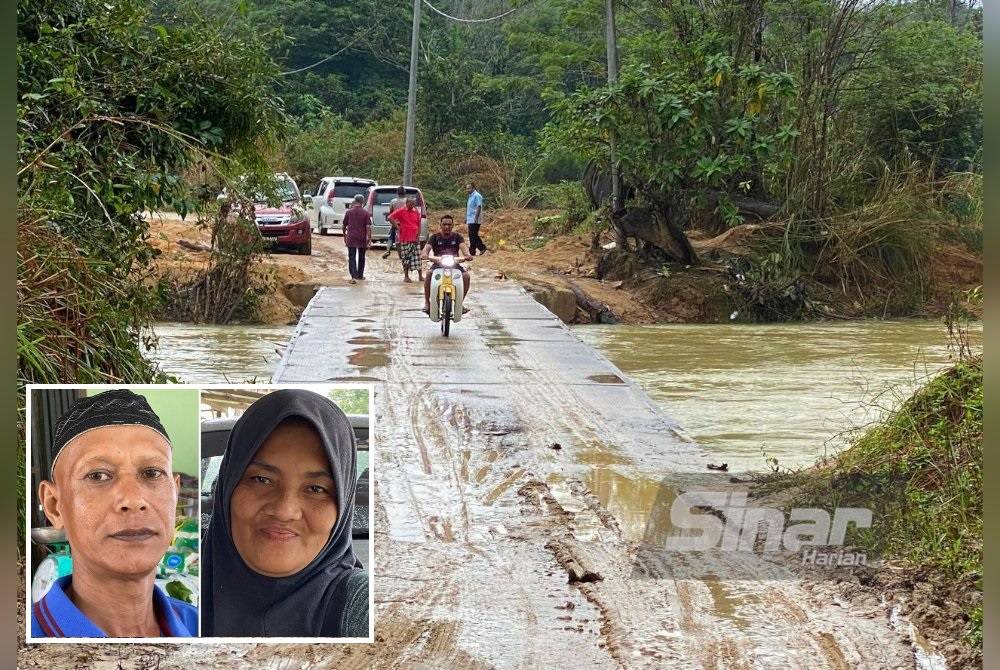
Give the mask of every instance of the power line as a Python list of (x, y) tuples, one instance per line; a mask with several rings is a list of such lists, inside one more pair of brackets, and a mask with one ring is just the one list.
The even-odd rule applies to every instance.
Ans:
[[(483, 23), (498, 20), (507, 16), (522, 8), (524, 5), (518, 7), (514, 7), (503, 13), (492, 17), (471, 19), (453, 16), (442, 11), (434, 6), (427, 0), (422, 0), (431, 10), (444, 17), (454, 21), (470, 24)], [(285, 76), (299, 73), (316, 67), (334, 58), (350, 48), (361, 38), (359, 37), (341, 49), (310, 65), (290, 71), (278, 73), (278, 76)]]
[(318, 66), (334, 58), (350, 48), (361, 38), (357, 36), (354, 40), (336, 52), (310, 65), (290, 71), (278, 73), (279, 76), (284, 76), (294, 74), (308, 70)]
[(503, 13), (492, 17), (472, 19), (452, 16), (440, 10), (434, 6), (427, 0), (423, 0), (423, 3), (436, 13), (444, 17), (454, 21), (471, 24), (488, 22), (500, 19), (506, 17), (522, 7), (514, 7)]

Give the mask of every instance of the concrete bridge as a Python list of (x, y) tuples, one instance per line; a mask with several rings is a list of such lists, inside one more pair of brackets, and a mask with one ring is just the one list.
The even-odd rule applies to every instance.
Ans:
[(652, 509), (674, 493), (663, 480), (705, 477), (706, 456), (636, 384), (511, 281), (475, 281), (468, 305), (473, 309), (446, 339), (421, 311), (421, 286), (369, 270), (370, 279), (355, 286), (322, 288), (307, 307), (275, 374), (275, 382), (368, 382), (375, 383), (374, 502), (376, 643), (353, 653), (329, 647), (321, 661), (387, 667), (574, 667), (773, 668), (912, 667), (912, 649), (891, 629), (887, 617), (859, 616), (836, 605), (831, 583), (802, 581), (779, 563), (746, 553), (693, 562), (642, 558)]

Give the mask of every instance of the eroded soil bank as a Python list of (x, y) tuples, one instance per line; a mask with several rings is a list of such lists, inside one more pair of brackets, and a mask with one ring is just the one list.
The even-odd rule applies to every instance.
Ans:
[[(749, 255), (765, 232), (760, 225), (745, 224), (713, 237), (692, 234), (692, 243), (704, 262), (695, 267), (668, 265), (653, 267), (630, 255), (607, 248), (614, 240), (607, 232), (598, 237), (582, 232), (552, 232), (552, 226), (543, 224), (559, 214), (556, 210), (507, 209), (489, 211), (481, 232), (491, 251), (473, 264), (474, 274), (481, 279), (504, 276), (518, 281), (566, 323), (705, 323), (753, 320), (730, 272), (731, 263)], [(818, 276), (803, 282), (809, 301), (808, 318), (850, 319), (872, 317), (939, 317), (962, 292), (982, 284), (982, 258), (959, 243), (941, 242), (918, 293), (903, 298), (896, 292), (843, 284), (835, 278)], [(341, 285), (347, 280), (346, 263), (341, 237), (313, 235), (313, 256), (276, 253), (268, 255), (253, 281), (268, 286), (250, 321), (268, 324), (293, 324), (318, 285)], [(158, 275), (181, 278), (206, 265), (208, 232), (172, 214), (155, 214), (151, 219), (151, 240), (160, 252), (156, 265)], [(441, 212), (432, 212), (430, 227), (435, 230)], [(448, 211), (460, 222), (465, 211)], [(369, 252), (369, 260), (383, 252), (378, 247)], [(457, 230), (467, 235), (463, 224)]]

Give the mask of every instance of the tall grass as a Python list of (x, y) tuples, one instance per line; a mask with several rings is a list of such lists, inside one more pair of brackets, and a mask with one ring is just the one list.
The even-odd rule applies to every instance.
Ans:
[(879, 308), (882, 315), (910, 313), (928, 294), (935, 250), (942, 239), (962, 239), (981, 240), (982, 220), (981, 176), (962, 173), (936, 178), (934, 168), (911, 164), (902, 168), (885, 166), (859, 204), (847, 210), (821, 219), (803, 220), (793, 217), (786, 222), (783, 251), (789, 265), (827, 285), (839, 285), (842, 293), (863, 306)]
[[(18, 364), (18, 442), (23, 445), (26, 427), (24, 423), (25, 383), (143, 383), (166, 380), (155, 365), (143, 357), (140, 348), (144, 310), (127, 288), (109, 279), (107, 274), (97, 271), (100, 261), (84, 258), (74, 246), (47, 223), (27, 219), (19, 222), (17, 240), (17, 316), (16, 349)], [(17, 501), (24, 501), (26, 466), (24, 449), (18, 449)], [(17, 504), (18, 529), (25, 528), (24, 505)], [(22, 552), (22, 532), (18, 531), (18, 550)]]
[(19, 383), (55, 383), (71, 381), (78, 383), (124, 382), (135, 383), (151, 382), (161, 377), (155, 365), (143, 357), (140, 349), (143, 308), (143, 298), (129, 293), (130, 288), (108, 279), (108, 275), (97, 271), (101, 261), (82, 256), (72, 244), (45, 222), (21, 222), (18, 227), (17, 246), (17, 347)]

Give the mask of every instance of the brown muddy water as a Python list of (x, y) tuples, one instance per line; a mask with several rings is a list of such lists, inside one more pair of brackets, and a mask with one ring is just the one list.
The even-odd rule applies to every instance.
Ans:
[[(953, 359), (942, 323), (912, 320), (763, 325), (693, 324), (650, 326), (575, 326), (574, 333), (602, 353), (641, 386), (696, 441), (719, 462), (727, 462), (731, 471), (768, 468), (765, 458), (777, 458), (780, 466), (795, 467), (813, 463), (816, 458), (842, 449), (852, 432), (875, 421)], [(160, 344), (150, 355), (164, 371), (186, 382), (269, 382), (293, 326), (205, 325), (158, 323), (153, 327)], [(978, 323), (971, 328), (974, 344), (981, 347), (982, 328)], [(603, 453), (591, 453), (595, 464), (606, 465)], [(611, 481), (598, 483), (598, 489), (613, 485)]]
[(233, 325), (201, 325), (186, 323), (161, 322), (153, 325), (153, 332), (158, 338), (157, 348), (144, 352), (158, 363), (162, 371), (188, 383), (202, 382), (207, 383), (268, 383), (281, 356), (281, 352), (294, 330), (293, 326)]
[[(817, 458), (843, 448), (851, 433), (877, 420), (953, 360), (942, 322), (909, 320), (789, 324), (694, 324), (647, 326), (577, 326), (573, 331), (636, 381), (717, 462), (727, 462), (731, 471), (767, 469), (765, 458), (777, 458), (780, 466), (794, 467), (812, 464)], [(970, 331), (974, 346), (981, 349), (982, 326), (975, 323)]]
[[(898, 630), (879, 600), (859, 598), (833, 580), (803, 579), (780, 561), (741, 552), (696, 559), (638, 551), (638, 541), (655, 539), (654, 502), (675, 495), (665, 476), (705, 477), (702, 453), (692, 454), (663, 421), (648, 423), (649, 407), (613, 406), (606, 398), (636, 398), (630, 377), (646, 388), (676, 421), (732, 468), (759, 457), (757, 442), (780, 437), (786, 459), (814, 453), (817, 445), (839, 429), (836, 411), (886, 384), (912, 384), (949, 360), (939, 325), (912, 322), (760, 327), (703, 326), (587, 329), (575, 331), (617, 363), (623, 374), (587, 352), (596, 379), (578, 389), (565, 383), (557, 349), (486, 342), (492, 337), (518, 337), (525, 324), (511, 320), (508, 333), (484, 326), (501, 320), (524, 295), (503, 288), (477, 295), (476, 319), (449, 341), (396, 305), (409, 304), (410, 294), (387, 283), (366, 296), (340, 295), (361, 305), (385, 304), (371, 330), (394, 344), (385, 363), (369, 359), (386, 351), (371, 351), (344, 364), (343, 353), (371, 349), (368, 330), (344, 347), (314, 331), (315, 346), (298, 372), (300, 381), (324, 376), (306, 367), (320, 354), (340, 351), (329, 368), (356, 373), (374, 364), (381, 380), (374, 510), (376, 643), (371, 645), (214, 645), (161, 650), (157, 667), (278, 668), (376, 667), (507, 668), (535, 667), (722, 668), (923, 668), (910, 645), (916, 636), (901, 617)], [(159, 324), (160, 348), (152, 355), (165, 370), (185, 380), (269, 380), (289, 329)], [(430, 362), (441, 368), (457, 351), (476, 387), (438, 383), (424, 374)], [(50, 660), (63, 650), (51, 646), (22, 652), (26, 667), (61, 667)], [(78, 660), (96, 668), (152, 667), (102, 653)], [(557, 323), (564, 348), (582, 348)]]

